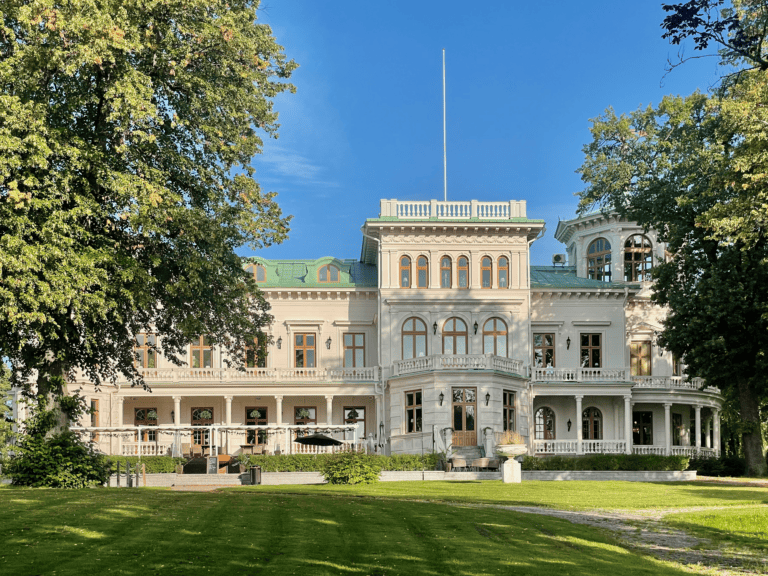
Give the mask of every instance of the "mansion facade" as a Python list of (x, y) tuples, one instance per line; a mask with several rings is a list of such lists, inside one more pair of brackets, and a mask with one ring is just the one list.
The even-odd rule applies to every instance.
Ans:
[(553, 256), (553, 266), (530, 265), (530, 245), (544, 233), (545, 221), (527, 218), (525, 201), (461, 202), (381, 200), (379, 216), (364, 222), (360, 259), (270, 260), (254, 256), (247, 266), (272, 307), (271, 342), (247, 360), (245, 370), (227, 369), (221, 352), (203, 337), (189, 346), (187, 366), (178, 367), (162, 357), (162, 340), (151, 334), (137, 334), (137, 364), (152, 392), (119, 384), (97, 390), (81, 379), (69, 386), (82, 392), (94, 410), (82, 426), (102, 452), (117, 454), (187, 454), (209, 450), (234, 455), (244, 452), (289, 453), (310, 449), (294, 441), (306, 429), (324, 430), (348, 444), (360, 444), (385, 454), (448, 451), (460, 446), (482, 446), (490, 454), (506, 430), (518, 433), (532, 454), (640, 453), (645, 454), (717, 454), (720, 444), (721, 391), (697, 379), (687, 379), (682, 363), (655, 344), (665, 311), (651, 303), (648, 270), (665, 256), (665, 246), (633, 223), (612, 214), (594, 213), (558, 223), (555, 237), (565, 245), (565, 254)]

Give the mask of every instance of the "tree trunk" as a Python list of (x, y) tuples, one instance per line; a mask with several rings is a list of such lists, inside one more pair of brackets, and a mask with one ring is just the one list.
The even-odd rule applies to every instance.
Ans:
[(745, 427), (742, 437), (742, 444), (747, 466), (747, 474), (751, 476), (766, 476), (766, 462), (763, 452), (763, 447), (758, 399), (748, 380), (740, 379), (738, 383), (738, 390), (740, 409), (740, 415)]

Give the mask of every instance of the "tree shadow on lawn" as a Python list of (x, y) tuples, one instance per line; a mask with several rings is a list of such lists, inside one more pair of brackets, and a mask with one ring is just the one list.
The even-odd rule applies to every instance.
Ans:
[[(457, 508), (439, 504), (370, 499), (328, 498), (322, 495), (288, 495), (247, 492), (181, 493), (134, 490), (111, 491), (85, 490), (81, 491), (28, 491), (23, 498), (36, 504), (14, 503), (4, 494), (0, 503), (0, 572), (5, 576), (53, 572), (62, 575), (114, 574), (143, 576), (148, 572), (189, 575), (219, 573), (231, 575), (301, 573), (321, 576), (327, 574), (412, 574), (439, 575), (524, 574), (592, 576), (621, 574), (682, 575), (686, 571), (622, 549), (599, 531), (555, 518), (535, 517), (492, 509)], [(62, 513), (48, 514), (47, 504), (50, 500)], [(69, 500), (69, 510), (61, 508)]]
[(712, 499), (734, 501), (751, 501), (757, 504), (768, 504), (768, 492), (764, 488), (756, 487), (750, 487), (742, 485), (737, 486), (733, 486), (725, 484), (705, 484), (694, 482), (681, 483), (664, 483), (668, 485), (676, 485), (682, 488), (684, 487), (684, 492), (698, 500), (707, 500)]
[[(723, 544), (746, 548), (759, 554), (764, 558), (768, 552), (768, 514), (763, 506), (746, 508), (726, 509), (667, 515), (663, 520), (665, 524), (702, 538), (706, 538), (715, 544)], [(721, 526), (712, 526), (717, 523)]]

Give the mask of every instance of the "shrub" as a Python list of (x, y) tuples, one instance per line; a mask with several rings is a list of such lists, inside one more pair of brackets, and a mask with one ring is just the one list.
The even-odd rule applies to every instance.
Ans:
[(746, 474), (747, 468), (745, 459), (737, 456), (722, 456), (718, 458), (692, 458), (689, 463), (688, 470), (696, 470), (699, 475), (706, 476), (717, 476), (738, 477)]
[(359, 452), (350, 451), (331, 455), (327, 459), (321, 471), (329, 484), (370, 484), (378, 481), (381, 468), (379, 457)]
[(543, 457), (525, 456), (522, 461), (522, 470), (571, 471), (679, 471), (686, 470), (688, 466), (688, 456), (672, 456), (612, 454), (599, 454), (576, 457), (566, 456), (551, 456)]
[[(330, 454), (294, 454), (292, 455), (241, 455), (237, 460), (249, 466), (260, 466), (264, 472), (313, 472), (322, 471), (327, 461), (336, 455)], [(376, 459), (381, 470), (409, 471), (436, 470), (441, 455), (434, 453), (429, 453), (422, 455), (407, 454), (388, 456), (369, 456)]]
[(111, 456), (107, 458), (112, 474), (117, 473), (117, 463), (120, 462), (120, 470), (122, 474), (126, 469), (126, 464), (130, 464), (132, 472), (136, 470), (136, 466), (139, 462), (145, 465), (146, 473), (174, 473), (176, 465), (183, 464), (187, 461), (183, 458), (176, 458), (168, 456), (143, 456), (140, 461), (138, 456)]

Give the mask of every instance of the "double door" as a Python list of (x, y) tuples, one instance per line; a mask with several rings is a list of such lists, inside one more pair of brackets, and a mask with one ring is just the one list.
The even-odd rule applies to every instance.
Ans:
[(477, 446), (476, 420), (477, 408), (477, 388), (471, 388), (463, 387), (461, 388), (452, 388), (453, 439), (452, 443), (457, 446)]

